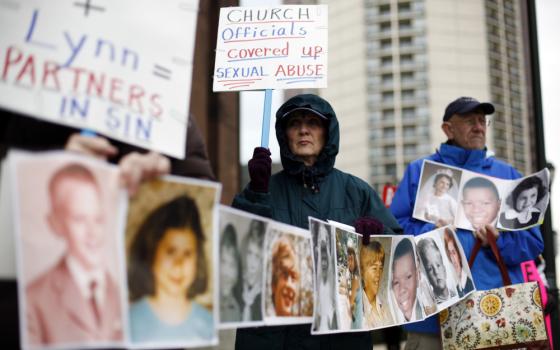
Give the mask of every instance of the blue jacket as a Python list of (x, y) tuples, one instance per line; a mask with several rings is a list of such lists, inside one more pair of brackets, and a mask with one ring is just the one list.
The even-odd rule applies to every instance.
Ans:
[[(299, 95), (292, 98), (280, 107), (276, 115), (276, 134), (280, 147), (280, 152), (283, 170), (273, 175), (270, 179), (268, 194), (251, 191), (249, 187), (235, 197), (233, 206), (237, 208), (274, 219), (281, 222), (307, 229), (309, 216), (324, 220), (328, 219), (351, 225), (359, 218), (364, 216), (375, 217), (384, 224), (384, 233), (393, 234), (401, 232), (400, 226), (374, 190), (363, 180), (334, 168), (335, 159), (338, 152), (339, 142), (339, 125), (334, 110), (326, 101), (314, 95)], [(236, 349), (250, 350), (254, 349), (279, 350), (305, 349), (312, 350), (345, 348), (371, 350), (373, 343), (371, 332), (345, 333), (312, 336), (310, 333), (311, 325), (299, 325), (238, 329), (236, 339)], [(328, 120), (326, 142), (315, 164), (310, 167), (304, 166), (303, 162), (292, 154), (286, 141), (284, 114), (295, 107), (302, 108), (310, 108), (323, 114)]]
[[(416, 160), (410, 163), (406, 170), (393, 199), (390, 210), (397, 219), (406, 234), (418, 235), (436, 229), (434, 224), (412, 218), (416, 195), (419, 183), (421, 170), (424, 159), (430, 160), (498, 178), (507, 179), (515, 179), (521, 177), (520, 173), (513, 167), (492, 157), (487, 157), (485, 150), (468, 150), (449, 144), (442, 144), (439, 151), (427, 157)], [(508, 270), (512, 283), (519, 283), (524, 281), (519, 263), (534, 259), (543, 251), (543, 242), (539, 228), (535, 227), (528, 230), (520, 231), (504, 231), (500, 233), (497, 244)], [(482, 248), (478, 254), (471, 269), (475, 285), (478, 290), (486, 290), (502, 286), (503, 284), (499, 270), (490, 248)], [(439, 323), (436, 315), (424, 321), (406, 325), (405, 329), (416, 332), (422, 332), (439, 333)], [(471, 231), (457, 229), (457, 235), (468, 258), (476, 241)]]

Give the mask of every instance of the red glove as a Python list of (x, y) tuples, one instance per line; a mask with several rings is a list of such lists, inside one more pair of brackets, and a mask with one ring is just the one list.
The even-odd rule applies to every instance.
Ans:
[(271, 174), (271, 153), (268, 149), (261, 147), (255, 147), (253, 157), (248, 163), (248, 168), (250, 179), (249, 187), (252, 191), (265, 193), (268, 192), (269, 181)]
[(356, 220), (354, 227), (356, 232), (362, 234), (362, 241), (363, 245), (368, 245), (370, 241), (370, 235), (379, 235), (383, 234), (384, 228), (383, 223), (376, 219), (371, 217), (361, 217)]

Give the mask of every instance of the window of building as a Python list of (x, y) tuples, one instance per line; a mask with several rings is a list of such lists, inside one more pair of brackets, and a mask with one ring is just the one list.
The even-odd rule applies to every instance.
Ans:
[(392, 65), (392, 57), (390, 56), (383, 56), (385, 57), (381, 57), (381, 65), (384, 67), (388, 67)]
[(394, 117), (394, 110), (392, 109), (384, 109), (382, 113), (383, 113), (383, 118), (384, 120), (393, 119)]
[(402, 90), (402, 91), (401, 95), (403, 100), (410, 100), (414, 99), (415, 95), (415, 91), (411, 89), (405, 89), (407, 90)]
[(401, 72), (401, 82), (405, 83), (409, 82), (413, 82), (414, 80), (414, 72)]
[(412, 54), (403, 54), (400, 56), (400, 60), (401, 64), (412, 64), (414, 62), (414, 58)]
[(411, 107), (407, 108), (403, 108), (402, 111), (402, 115), (403, 119), (408, 120), (414, 119), (415, 115), (415, 108)]
[(389, 32), (391, 29), (391, 23), (389, 22), (382, 22), (379, 24), (379, 28), (380, 32)]
[(384, 39), (380, 41), (380, 45), (382, 49), (386, 49), (391, 48), (392, 44), (392, 43), (391, 39)]
[(411, 156), (416, 154), (416, 145), (414, 144), (405, 144), (404, 147), (403, 152), (405, 156)]
[(383, 74), (381, 77), (383, 85), (384, 84), (389, 84), (393, 82), (393, 75), (390, 73), (386, 74)]
[(406, 12), (411, 10), (411, 3), (409, 2), (402, 2), (398, 4), (398, 11), (401, 12)]
[(396, 152), (395, 146), (389, 145), (391, 146), (386, 146), (383, 148), (383, 152), (385, 157), (391, 157), (395, 156)]
[(405, 126), (403, 129), (403, 137), (414, 137), (416, 133), (416, 129), (415, 126)]
[(387, 164), (385, 167), (385, 174), (391, 176), (396, 176), (396, 164)]
[(409, 19), (399, 20), (399, 30), (407, 30), (412, 28), (412, 21)]
[(385, 127), (387, 128), (383, 128), (383, 137), (386, 138), (393, 138), (395, 135), (395, 128), (393, 127)]
[(399, 40), (399, 45), (402, 47), (408, 47), (412, 46), (413, 41), (412, 37), (401, 37)]
[(386, 4), (379, 6), (379, 14), (386, 14), (390, 13), (390, 4)]
[(392, 91), (387, 91), (382, 93), (382, 98), (383, 102), (391, 102), (393, 99), (394, 95)]

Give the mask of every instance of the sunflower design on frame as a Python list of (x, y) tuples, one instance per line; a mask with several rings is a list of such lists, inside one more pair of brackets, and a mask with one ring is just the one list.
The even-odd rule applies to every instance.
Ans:
[(441, 324), (443, 324), (448, 320), (449, 316), (449, 310), (447, 309), (443, 309), (439, 314), (440, 325)]
[(493, 293), (487, 293), (482, 296), (479, 301), (479, 307), (482, 314), (488, 317), (493, 317), (500, 313), (503, 307), (503, 301), (500, 295)]
[(540, 291), (537, 284), (536, 283), (534, 289), (533, 287), (532, 296), (533, 302), (540, 308), (542, 309), (542, 307)]
[(456, 344), (461, 346), (461, 348), (466, 349), (474, 349), (479, 345), (481, 340), (481, 336), (479, 330), (471, 324), (463, 327), (457, 332), (457, 335), (455, 341)]
[(512, 326), (513, 330), (513, 337), (516, 343), (520, 343), (528, 341), (536, 340), (536, 330), (533, 324), (529, 320), (521, 319), (516, 322), (514, 322)]

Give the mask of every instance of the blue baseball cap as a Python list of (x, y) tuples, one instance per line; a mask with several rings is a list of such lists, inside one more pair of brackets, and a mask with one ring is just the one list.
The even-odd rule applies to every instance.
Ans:
[(470, 97), (459, 97), (447, 106), (443, 117), (443, 121), (448, 121), (455, 113), (460, 115), (469, 113), (475, 111), (480, 111), (486, 115), (495, 113), (495, 107), (490, 103), (484, 102), (483, 104), (474, 98)]

